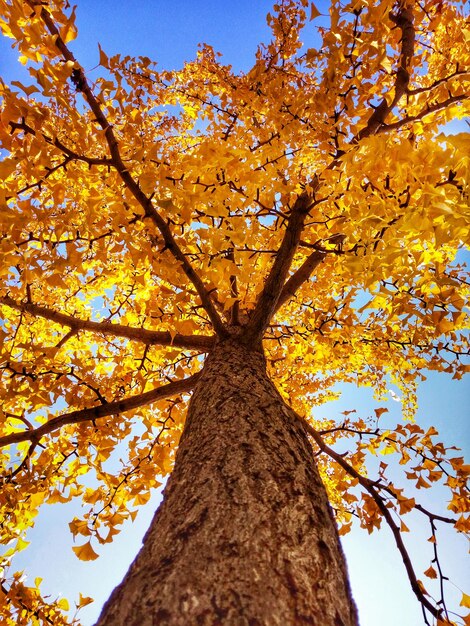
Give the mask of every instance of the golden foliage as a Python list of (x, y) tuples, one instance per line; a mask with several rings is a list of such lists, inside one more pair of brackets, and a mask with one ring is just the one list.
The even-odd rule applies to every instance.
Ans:
[[(96, 545), (109, 542), (171, 468), (193, 379), (216, 338), (241, 327), (254, 342), (262, 338), (272, 379), (297, 412), (310, 418), (310, 406), (329, 400), (338, 381), (372, 386), (380, 399), (391, 380), (404, 393), (407, 418), (415, 412), (415, 386), (424, 368), (449, 373), (458, 379), (466, 372), (468, 283), (457, 252), (469, 238), (469, 134), (444, 135), (445, 123), (468, 115), (468, 30), (458, 1), (330, 3), (329, 27), (317, 27), (323, 41), (318, 49), (302, 47), (303, 29), (313, 29), (320, 12), (305, 0), (283, 0), (268, 18), (273, 40), (260, 46), (251, 71), (237, 74), (206, 45), (180, 71), (160, 71), (149, 59), (99, 53), (100, 75), (89, 77), (66, 45), (76, 36), (75, 13), (65, 0), (0, 0), (1, 32), (15, 41), (22, 63), (30, 68), (31, 84), (1, 84), (0, 141), (0, 242), (1, 376), (2, 543), (15, 542), (5, 561), (20, 548), (41, 504), (81, 498), (87, 510), (69, 524), (72, 534), (87, 541), (74, 549), (79, 559), (96, 559)], [(366, 455), (396, 455), (409, 469), (407, 477), (419, 490), (443, 480), (452, 493), (449, 508), (457, 531), (468, 531), (468, 466), (434, 439), (437, 433), (408, 422), (386, 431), (378, 427), (382, 409), (377, 409), (374, 424), (347, 416), (341, 423), (315, 424), (325, 441), (322, 470), (344, 534), (355, 514), (370, 533), (391, 510), (399, 517), (417, 508), (416, 500), (383, 478), (387, 464), (381, 460), (378, 484), (367, 479)], [(64, 623), (65, 603), (44, 604), (37, 586), (29, 588), (13, 573), (4, 589), (3, 623)], [(328, 452), (341, 435), (355, 442), (344, 463)], [(109, 458), (123, 440), (129, 457), (110, 470)], [(431, 566), (424, 575), (435, 579), (437, 571)], [(409, 530), (401, 520), (397, 534)], [(425, 511), (432, 525), (439, 518)], [(424, 597), (415, 578), (415, 594)]]

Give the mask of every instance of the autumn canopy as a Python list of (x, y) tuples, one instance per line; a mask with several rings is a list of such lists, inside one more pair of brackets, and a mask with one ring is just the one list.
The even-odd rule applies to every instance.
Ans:
[[(5, 624), (68, 624), (67, 601), (45, 602), (39, 590), (9, 567), (10, 558), (21, 548), (41, 504), (83, 500), (83, 516), (70, 521), (78, 558), (93, 560), (172, 469), (194, 386), (202, 396), (204, 360), (220, 346), (236, 345), (248, 352), (264, 353), (268, 376), (311, 443), (341, 534), (347, 532), (354, 520), (369, 531), (388, 523), (403, 558), (405, 571), (429, 624), (464, 623), (445, 604), (443, 579), (434, 546), (440, 525), (454, 525), (457, 532), (468, 531), (466, 479), (469, 471), (458, 451), (446, 449), (435, 430), (414, 423), (416, 385), (429, 369), (461, 378), (468, 367), (468, 284), (460, 250), (469, 239), (469, 133), (450, 134), (447, 124), (468, 114), (470, 29), (464, 24), (463, 3), (444, 0), (332, 1), (327, 16), (306, 0), (281, 0), (267, 17), (273, 39), (259, 47), (252, 70), (236, 74), (210, 46), (202, 45), (196, 59), (177, 71), (165, 71), (147, 58), (109, 56), (99, 48), (99, 67), (90, 72), (73, 55), (75, 9), (65, 0), (0, 0), (2, 34), (14, 40), (20, 61), (29, 71), (29, 81), (0, 83), (0, 354), (1, 541), (5, 546), (0, 621)], [(355, 412), (316, 422), (314, 407), (334, 397), (336, 384), (346, 382), (372, 387), (380, 401), (392, 382), (403, 394), (404, 420), (394, 429), (381, 429), (381, 409), (369, 420)], [(405, 548), (406, 513), (422, 516), (433, 565), (425, 572), (415, 571)], [(445, 484), (447, 503), (439, 514), (424, 508), (407, 490)], [(405, 466), (408, 484), (393, 484), (387, 477), (387, 456), (380, 462), (380, 473), (368, 475), (366, 458), (392, 454)], [(317, 28), (322, 41), (318, 49), (302, 46), (304, 33)], [(125, 440), (127, 460), (122, 466), (111, 462), (115, 448)], [(432, 578), (438, 579), (437, 593), (426, 588)]]

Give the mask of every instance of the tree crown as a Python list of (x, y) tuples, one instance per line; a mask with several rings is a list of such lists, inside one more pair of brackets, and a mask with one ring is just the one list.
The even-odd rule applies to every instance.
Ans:
[[(468, 133), (445, 134), (444, 124), (468, 114), (468, 36), (459, 2), (332, 2), (326, 17), (306, 0), (282, 0), (267, 17), (273, 39), (259, 46), (254, 65), (248, 72), (234, 72), (209, 45), (202, 45), (196, 58), (177, 71), (161, 70), (147, 58), (109, 57), (99, 48), (99, 72), (86, 71), (72, 53), (75, 14), (66, 1), (1, 1), (1, 31), (13, 40), (33, 80), (2, 85), (0, 222), (2, 338), (2, 504), (7, 511), (1, 539), (20, 547), (40, 505), (81, 497), (89, 510), (69, 527), (86, 542), (74, 550), (80, 558), (94, 559), (97, 545), (111, 541), (121, 523), (147, 501), (151, 488), (169, 471), (182, 429), (187, 401), (205, 356), (216, 342), (236, 333), (247, 346), (263, 343), (269, 374), (285, 398), (306, 421), (315, 444), (325, 454), (324, 475), (344, 533), (355, 514), (369, 531), (387, 519), (399, 544), (404, 527), (392, 517), (420, 507), (395, 485), (368, 479), (364, 455), (396, 452), (404, 463), (418, 460), (409, 478), (418, 485), (445, 479), (451, 492), (450, 518), (421, 509), (434, 528), (439, 519), (467, 530), (464, 506), (467, 469), (460, 457), (449, 458), (445, 447), (411, 421), (386, 431), (351, 415), (339, 422), (316, 423), (310, 407), (332, 398), (338, 381), (371, 386), (382, 399), (391, 381), (404, 393), (404, 416), (413, 417), (416, 385), (427, 368), (460, 377), (468, 369), (468, 336), (465, 332), (468, 285), (459, 253), (468, 237)], [(45, 605), (37, 592), (12, 575), (5, 619), (63, 620), (60, 604)], [(407, 569), (413, 589), (427, 610), (445, 622), (449, 614), (430, 600), (410, 565)], [(108, 471), (107, 459), (122, 440), (128, 443), (128, 462), (117, 472)], [(320, 17), (321, 46), (305, 49), (301, 37)], [(340, 436), (351, 437), (352, 451), (343, 459), (332, 447)], [(87, 484), (89, 474), (100, 482), (97, 489)]]

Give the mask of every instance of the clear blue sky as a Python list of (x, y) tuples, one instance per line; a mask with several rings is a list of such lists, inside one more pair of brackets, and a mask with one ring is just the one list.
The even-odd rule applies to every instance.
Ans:
[[(175, 68), (194, 57), (199, 42), (206, 42), (223, 54), (223, 61), (241, 70), (250, 68), (258, 43), (269, 38), (264, 15), (273, 7), (271, 2), (264, 0), (239, 0), (233, 3), (216, 0), (175, 0), (171, 2), (160, 0), (117, 1), (113, 0), (77, 0), (78, 41), (73, 44), (74, 53), (87, 70), (98, 64), (98, 41), (109, 56), (115, 53), (147, 56), (158, 61), (161, 68)], [(89, 626), (97, 617), (101, 605), (124, 573), (136, 553), (159, 499), (158, 493), (133, 523), (128, 524), (112, 545), (105, 547), (99, 560), (91, 563), (77, 561), (71, 549), (72, 541), (67, 524), (79, 511), (79, 505), (73, 504), (47, 507), (30, 534), (31, 547), (18, 556), (15, 566), (20, 569), (25, 568), (31, 581), (36, 575), (45, 577), (42, 588), (54, 597), (61, 594), (73, 600), (78, 598), (78, 592), (95, 597), (95, 603), (81, 612), (83, 626)], [(371, 536), (357, 528), (343, 540), (349, 566), (353, 590), (358, 606), (362, 626), (419, 626), (423, 623), (420, 608), (411, 591), (400, 559), (387, 528)], [(469, 448), (470, 438), (469, 424), (465, 416), (468, 412), (470, 396), (468, 384), (451, 380), (447, 375), (432, 374), (419, 390), (420, 403), (419, 422), (436, 425), (447, 445), (457, 444)], [(441, 546), (443, 561), (451, 564), (446, 571), (461, 587), (467, 576), (461, 558), (468, 548), (462, 537), (444, 536)], [(321, 408), (317, 415), (336, 415), (342, 410), (354, 408), (368, 416), (377, 405), (372, 401), (370, 391), (348, 388), (340, 401)], [(8, 40), (0, 38), (0, 77), (27, 81)], [(429, 566), (431, 555), (411, 546), (421, 571)], [(400, 404), (388, 401), (391, 424), (400, 420)], [(417, 535), (425, 539), (430, 534), (427, 526), (417, 526)], [(316, 39), (313, 24), (308, 36), (311, 44)], [(320, 11), (326, 12), (327, 2), (316, 2)], [(429, 504), (429, 495), (419, 493)]]

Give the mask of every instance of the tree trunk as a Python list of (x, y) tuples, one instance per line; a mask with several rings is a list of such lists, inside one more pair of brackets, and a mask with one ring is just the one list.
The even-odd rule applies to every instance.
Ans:
[(310, 444), (300, 423), (267, 377), (263, 352), (249, 349), (232, 338), (217, 345), (208, 357), (190, 403), (186, 425), (176, 457), (175, 467), (166, 487), (165, 496), (144, 539), (144, 545), (123, 581), (114, 591), (104, 608), (96, 626), (231, 625), (263, 626), (307, 624), (318, 626), (356, 626), (358, 622), (348, 583), (345, 562), (324, 487), (318, 473)]

